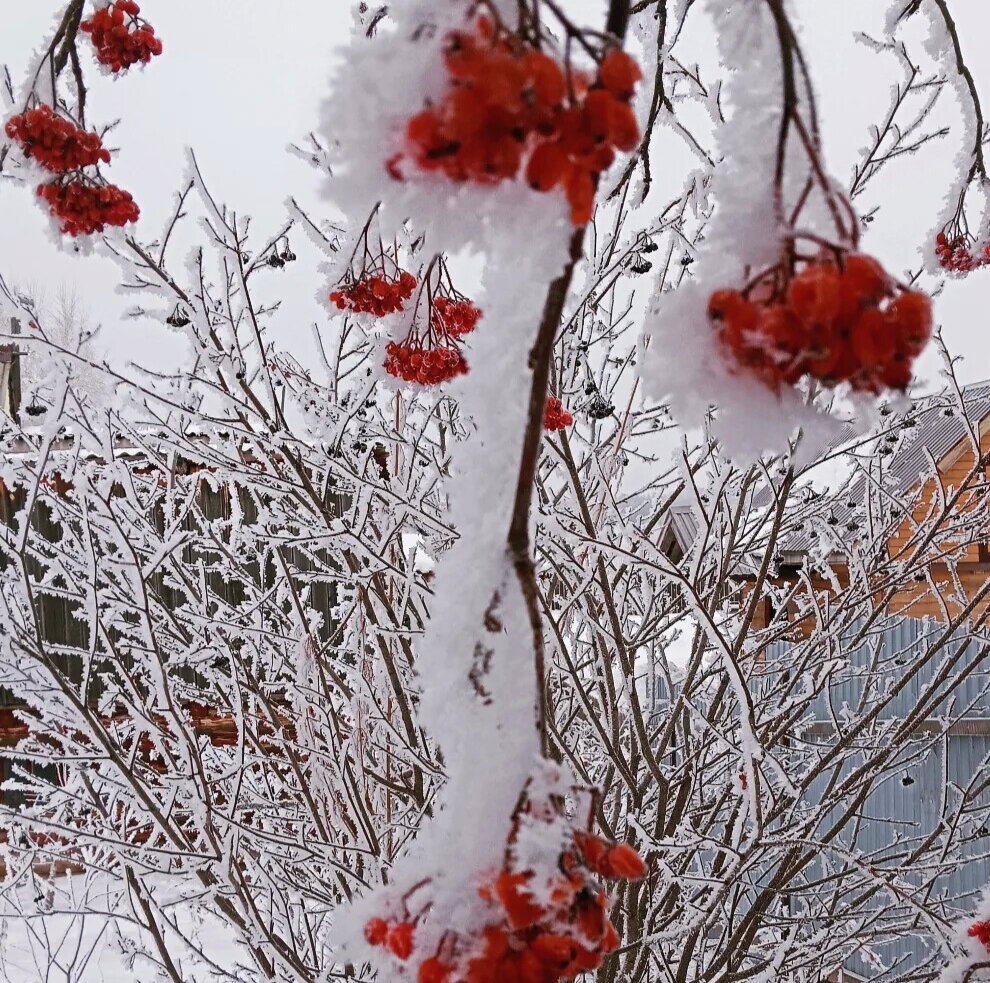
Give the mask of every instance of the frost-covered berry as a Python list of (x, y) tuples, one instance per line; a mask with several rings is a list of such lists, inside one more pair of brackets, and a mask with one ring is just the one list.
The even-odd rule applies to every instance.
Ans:
[(598, 175), (612, 165), (617, 151), (631, 152), (640, 142), (639, 124), (629, 104), (641, 72), (633, 59), (622, 51), (610, 51), (602, 58), (596, 79), (564, 64), (545, 51), (534, 50), (528, 41), (497, 27), (486, 17), (478, 19), (474, 31), (455, 31), (447, 35), (444, 56), (450, 86), (442, 99), (432, 102), (406, 122), (404, 148), (387, 159), (386, 170), (395, 180), (404, 180), (406, 159), (420, 172), (441, 174), (451, 181), (494, 184), (516, 179), (522, 169), (531, 188), (542, 193), (561, 187), (570, 206), (572, 223), (580, 226), (591, 219)]
[(367, 273), (344, 283), (331, 293), (329, 299), (339, 310), (348, 310), (355, 313), (368, 313), (381, 316), (401, 311), (405, 303), (413, 294), (417, 281), (413, 275), (405, 271), (400, 271), (396, 277)]
[(920, 292), (899, 288), (875, 258), (848, 252), (836, 262), (830, 257), (807, 262), (795, 273), (783, 266), (772, 269), (746, 289), (753, 296), (761, 296), (760, 303), (738, 290), (717, 290), (709, 298), (708, 315), (719, 341), (736, 371), (746, 372), (776, 391), (807, 375), (831, 387), (845, 382), (854, 390), (876, 393), (886, 389), (903, 390), (910, 383), (912, 363), (932, 337), (931, 300)]
[(60, 173), (110, 162), (110, 153), (105, 148), (99, 135), (79, 128), (71, 120), (59, 115), (48, 105), (42, 105), (10, 118), (4, 127), (6, 135), (17, 142), (26, 157), (34, 160), (47, 170)]
[(155, 35), (154, 28), (145, 20), (139, 17), (141, 7), (133, 0), (115, 0), (104, 7), (96, 10), (90, 18), (81, 22), (80, 30), (90, 35), (98, 62), (117, 74), (138, 63), (148, 63), (152, 57), (162, 54), (162, 41)]
[(50, 213), (61, 221), (61, 231), (73, 237), (101, 232), (108, 226), (118, 227), (137, 221), (140, 212), (130, 193), (112, 184), (103, 184), (81, 179), (57, 181), (37, 186), (37, 194), (48, 203)]
[(564, 429), (573, 423), (573, 416), (563, 408), (561, 400), (556, 397), (548, 397), (544, 413), (544, 429), (547, 431), (556, 431)]

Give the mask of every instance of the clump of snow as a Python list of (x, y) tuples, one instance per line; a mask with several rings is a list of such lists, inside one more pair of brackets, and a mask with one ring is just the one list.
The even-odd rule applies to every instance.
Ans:
[[(531, 630), (518, 582), (506, 548), (532, 377), (526, 365), (550, 283), (564, 268), (571, 229), (562, 195), (536, 195), (521, 180), (494, 187), (455, 185), (433, 174), (398, 183), (387, 174), (384, 161), (400, 147), (405, 121), (446, 86), (441, 49), (445, 32), (466, 23), (468, 3), (435, 4), (419, 2), (398, 7), (370, 40), (359, 23), (322, 118), (325, 135), (340, 151), (327, 191), (352, 223), (362, 224), (378, 201), (383, 239), (404, 226), (425, 234), (428, 253), (462, 251), (483, 259), (482, 289), (476, 299), (484, 318), (466, 342), (470, 374), (447, 387), (474, 428), (469, 440), (455, 448), (448, 485), (451, 519), (459, 539), (437, 565), (430, 621), (415, 653), (421, 688), (419, 720), (443, 752), (447, 776), (433, 815), (389, 874), (389, 885), (368, 894), (336, 917), (336, 940), (345, 959), (373, 961), (382, 954), (365, 943), (361, 931), (368, 918), (429, 908), (431, 914), (417, 928), (417, 950), (435, 946), (444, 930), (470, 931), (480, 918), (477, 879), (499, 865), (520, 793), (538, 765), (539, 747), (535, 710), (536, 684)], [(395, 974), (395, 962), (386, 955), (389, 979)]]
[(410, 166), (405, 182), (390, 177), (385, 162), (403, 149), (406, 123), (430, 101), (440, 101), (449, 85), (442, 52), (449, 31), (470, 28), (473, 5), (463, 0), (438, 4), (425, 0), (394, 6), (369, 39), (364, 22), (356, 22), (353, 39), (329, 85), (332, 96), (324, 105), (320, 129), (334, 151), (331, 155), (333, 178), (328, 185), (328, 196), (358, 228), (379, 201), (383, 230), (400, 227), (404, 221), (427, 236), (427, 248), (433, 252), (475, 250), (489, 242), (498, 241), (508, 229), (521, 240), (537, 229), (544, 248), (536, 251), (545, 260), (529, 270), (518, 259), (516, 268), (525, 276), (538, 279), (546, 269), (559, 270), (563, 248), (571, 229), (563, 194), (534, 193), (522, 179), (503, 183), (496, 188), (469, 183), (454, 184), (438, 174), (420, 175)]
[(965, 214), (961, 217), (975, 240), (975, 252), (979, 253), (990, 238), (990, 188), (987, 181), (972, 172), (974, 161), (974, 146), (977, 139), (978, 122), (971, 92), (964, 77), (956, 68), (953, 41), (941, 12), (932, 4), (921, 4), (907, 21), (899, 19), (905, 4), (895, 3), (888, 13), (886, 26), (888, 35), (904, 34), (910, 25), (920, 24), (920, 36), (925, 52), (938, 67), (945, 66), (945, 76), (954, 99), (956, 113), (961, 125), (951, 127), (950, 132), (958, 142), (951, 166), (951, 173), (958, 175), (955, 181), (947, 185), (933, 226), (920, 249), (928, 273), (943, 275), (935, 249), (937, 234), (950, 228), (959, 223), (961, 200), (965, 202)]
[[(662, 289), (652, 301), (643, 330), (641, 370), (647, 395), (658, 400), (669, 400), (673, 415), (684, 427), (700, 426), (713, 404), (718, 407), (711, 430), (729, 456), (749, 461), (764, 451), (783, 452), (800, 429), (807, 456), (836, 435), (839, 424), (816, 407), (800, 390), (784, 388), (778, 395), (755, 379), (733, 372), (723, 356), (707, 316), (707, 300), (715, 289), (740, 288), (749, 277), (779, 261), (784, 231), (775, 202), (774, 189), (781, 83), (780, 53), (772, 19), (767, 5), (708, 3), (716, 25), (721, 60), (728, 73), (721, 99), (728, 120), (717, 133), (721, 160), (710, 182), (715, 211), (696, 253), (692, 278), (676, 289)], [(784, 201), (793, 200), (795, 183), (804, 180), (807, 168), (795, 153), (785, 172)], [(806, 213), (801, 224), (806, 228), (813, 219)], [(824, 228), (824, 235), (834, 238), (834, 229)]]

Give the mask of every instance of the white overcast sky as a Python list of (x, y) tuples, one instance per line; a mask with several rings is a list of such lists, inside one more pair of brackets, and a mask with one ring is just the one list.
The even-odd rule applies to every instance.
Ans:
[[(120, 148), (112, 167), (113, 178), (133, 192), (141, 207), (148, 238), (158, 232), (183, 173), (185, 147), (194, 147), (207, 179), (219, 197), (270, 229), (284, 216), (284, 199), (291, 193), (320, 209), (319, 184), (315, 173), (285, 151), (315, 126), (333, 60), (340, 56), (350, 28), (351, 0), (144, 0), (143, 10), (164, 40), (165, 54), (145, 69), (113, 81), (91, 73), (90, 118), (95, 121), (122, 120), (109, 142)], [(847, 179), (870, 124), (883, 113), (895, 72), (854, 39), (855, 30), (877, 31), (889, 0), (793, 0), (817, 83), (830, 168), (839, 179)], [(165, 329), (121, 319), (127, 301), (114, 292), (118, 271), (110, 260), (70, 255), (49, 243), (34, 197), (24, 188), (0, 182), (0, 270), (9, 283), (55, 295), (61, 290), (77, 294), (115, 357), (147, 362), (161, 357), (170, 344)], [(863, 245), (895, 272), (918, 266), (917, 246), (930, 227), (949, 175), (952, 154), (964, 135), (957, 129), (945, 143), (891, 168), (867, 197), (883, 206)], [(965, 382), (989, 376), (986, 313), (990, 276), (990, 269), (950, 284), (937, 304), (936, 313), (953, 352), (966, 356), (960, 372)], [(16, 84), (21, 80), (30, 51), (43, 39), (65, 0), (34, 0), (16, 5), (7, 0), (0, 35), (0, 62), (8, 64)], [(990, 99), (990, 57), (984, 41), (990, 34), (990, 0), (950, 0), (967, 54), (987, 103)], [(292, 297), (290, 319), (303, 336), (319, 314), (315, 269), (301, 263), (286, 271), (280, 286)], [(571, 1), (570, 8), (595, 9), (598, 0)], [(949, 92), (942, 115), (948, 123), (955, 119)], [(920, 369), (931, 380), (935, 362), (929, 356)]]

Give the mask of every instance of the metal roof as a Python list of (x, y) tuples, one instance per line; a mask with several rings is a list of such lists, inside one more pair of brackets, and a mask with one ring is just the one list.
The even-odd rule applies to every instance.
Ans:
[(954, 394), (943, 393), (918, 402), (910, 416), (917, 422), (912, 434), (893, 458), (888, 472), (899, 492), (907, 492), (928, 472), (930, 457), (939, 462), (967, 436), (967, 422), (977, 428), (984, 419), (990, 415), (990, 381), (985, 381), (962, 388), (963, 415), (960, 411)]
[[(966, 438), (969, 426), (979, 430), (980, 425), (990, 414), (990, 381), (984, 381), (961, 388), (962, 410), (956, 393), (948, 390), (930, 396), (917, 399), (901, 419), (902, 427), (897, 429), (899, 444), (893, 451), (886, 469), (886, 487), (894, 496), (905, 496), (932, 472), (932, 461), (939, 463)], [(831, 495), (829, 502), (836, 529), (843, 530), (853, 522), (855, 512), (866, 500), (866, 480), (860, 476), (840, 494)], [(781, 540), (782, 553), (805, 554), (820, 544), (820, 535), (811, 535), (818, 530), (807, 529), (787, 535)], [(841, 451), (842, 445), (855, 441), (848, 451), (850, 457), (862, 457), (862, 439), (850, 427), (845, 430), (825, 453)]]

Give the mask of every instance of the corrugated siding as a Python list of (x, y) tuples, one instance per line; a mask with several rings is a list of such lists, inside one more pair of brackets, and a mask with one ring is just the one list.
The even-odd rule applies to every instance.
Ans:
[[(853, 647), (858, 628), (851, 628), (838, 646), (849, 662), (848, 668), (834, 677), (815, 703), (814, 715), (817, 720), (829, 721), (855, 709), (867, 695), (890, 691), (902, 683), (905, 668), (944, 637), (945, 627), (935, 622), (904, 618), (889, 620), (882, 630), (871, 634), (857, 648)], [(959, 631), (949, 642), (920, 667), (909, 682), (893, 699), (884, 714), (884, 719), (900, 719), (914, 710), (921, 695), (935, 682), (942, 696), (930, 716), (990, 717), (990, 638)], [(767, 661), (771, 664), (778, 659), (786, 666), (791, 645), (783, 642), (768, 647)], [(936, 683), (943, 672), (948, 674), (946, 680)], [(962, 671), (968, 674), (960, 679)]]
[[(963, 856), (950, 874), (925, 887), (925, 872), (906, 863), (901, 879), (906, 888), (909, 884), (920, 890), (916, 901), (950, 922), (973, 909), (990, 880), (990, 735), (958, 734), (939, 736), (920, 734), (901, 749), (892, 776), (873, 791), (863, 807), (860, 821), (841, 836), (845, 847), (865, 856), (895, 860), (940, 831), (943, 823), (957, 814), (959, 803), (967, 792), (970, 799), (954, 833), (955, 851)], [(944, 635), (943, 625), (904, 618), (895, 621), (857, 650), (846, 653), (850, 669), (834, 678), (815, 706), (813, 717), (821, 721), (839, 720), (859, 704), (865, 692), (889, 689), (903, 678), (904, 667)], [(951, 694), (940, 699), (932, 716), (946, 721), (990, 717), (990, 639), (960, 632), (945, 649), (930, 659), (884, 712), (883, 719), (900, 719), (916, 707), (923, 691), (947, 668), (950, 657), (961, 656), (950, 681), (937, 691)], [(898, 965), (897, 975), (938, 957), (938, 942), (921, 923), (915, 932), (876, 950), (884, 966)], [(868, 980), (883, 977), (883, 969), (854, 956), (847, 968)], [(778, 644), (771, 653), (786, 665), (789, 645)], [(975, 670), (959, 682), (960, 671)]]

